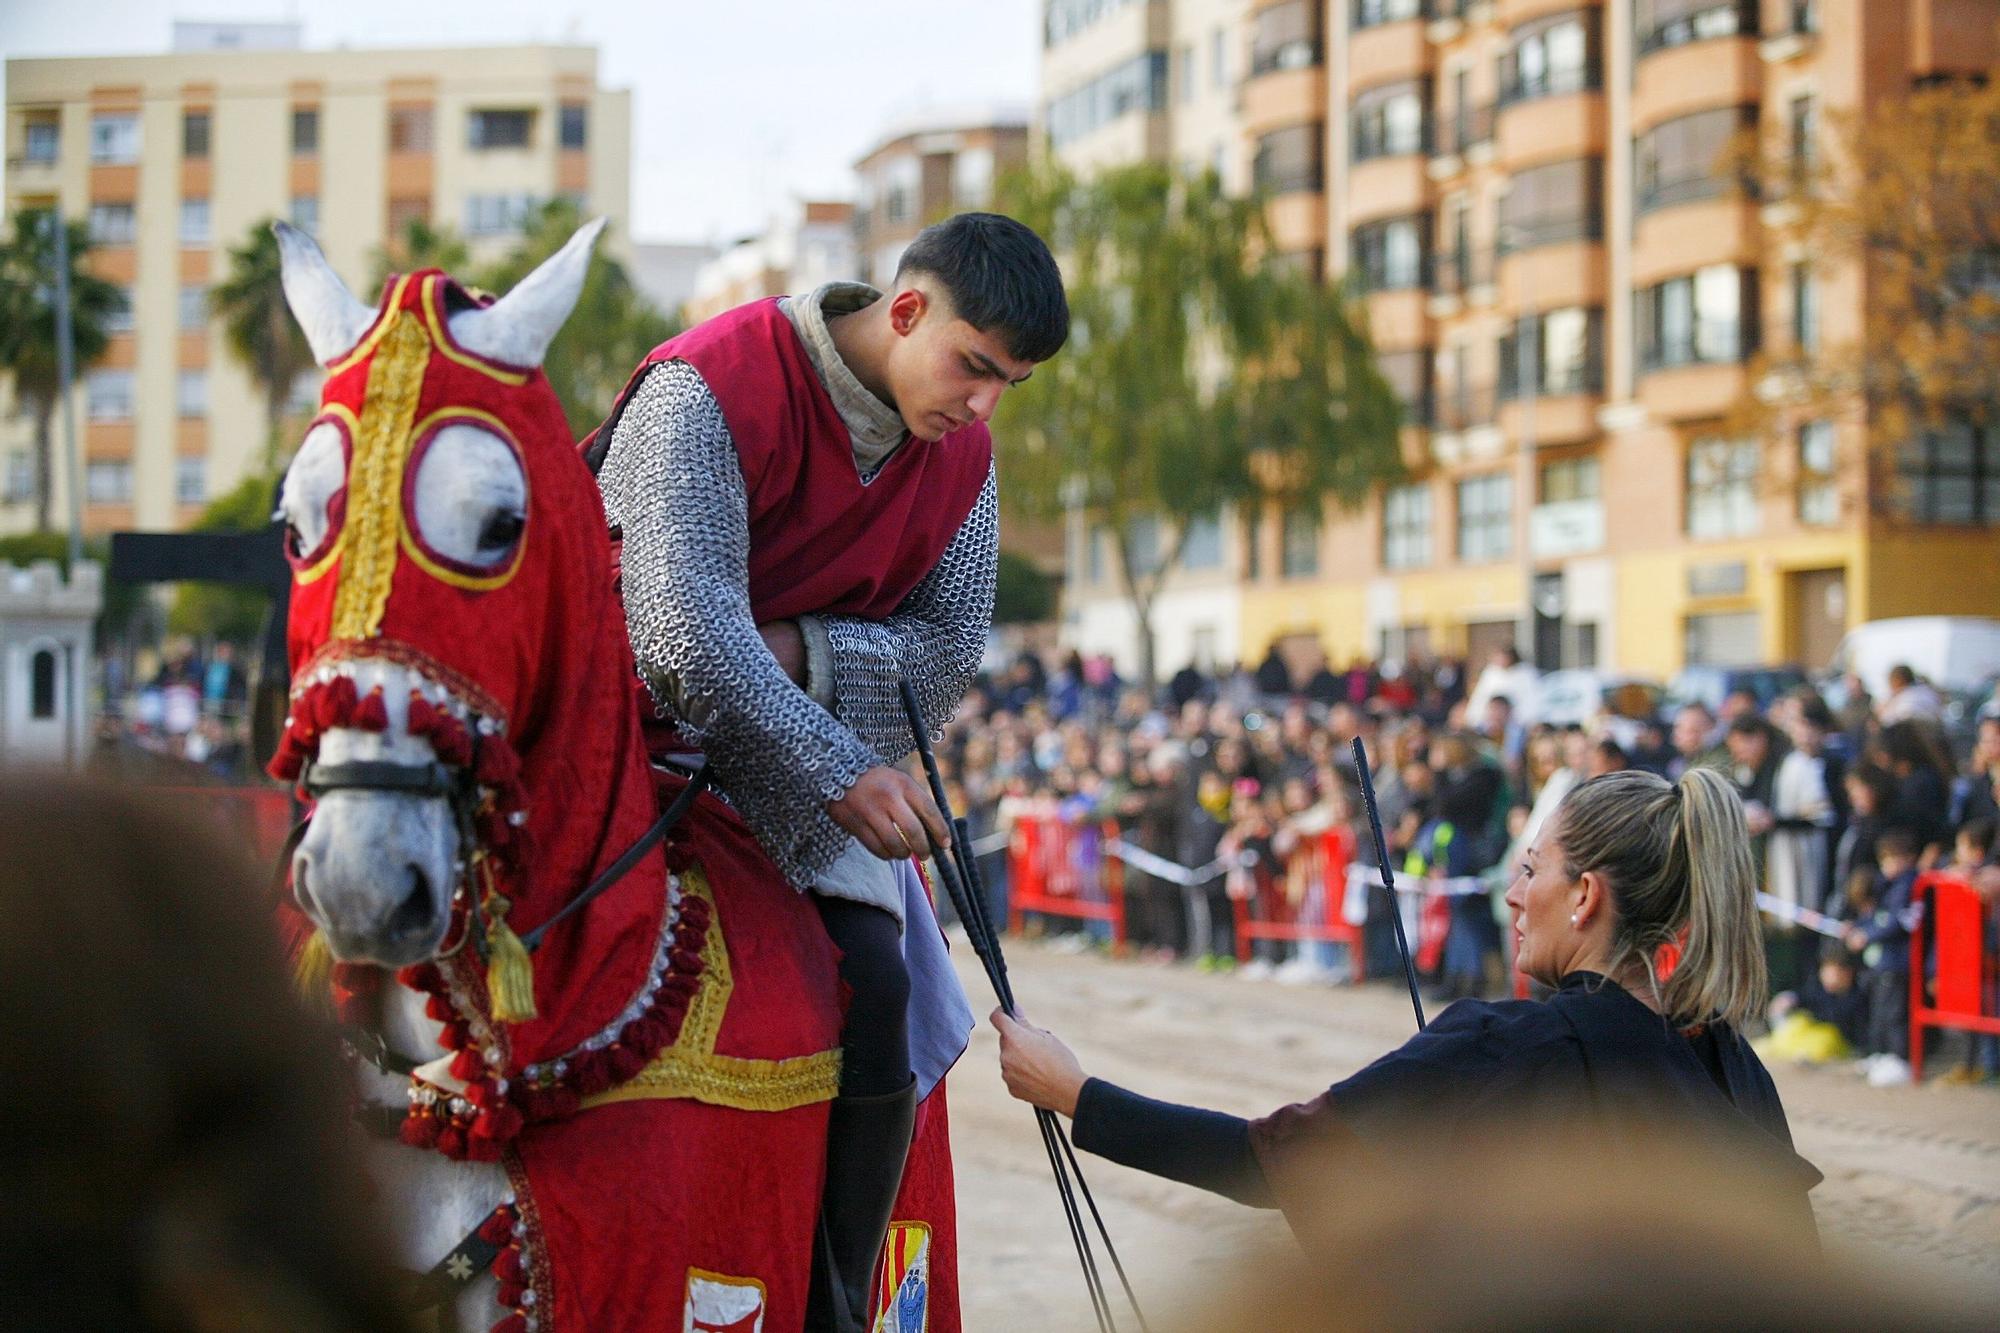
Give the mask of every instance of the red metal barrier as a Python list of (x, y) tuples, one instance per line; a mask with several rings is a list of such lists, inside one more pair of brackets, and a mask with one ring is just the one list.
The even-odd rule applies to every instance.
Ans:
[[(1910, 940), (1910, 1062), (1913, 1080), (1922, 1080), (1924, 1029), (1935, 1026), (2000, 1036), (2000, 995), (1996, 995), (2000, 966), (1987, 943), (1988, 906), (1969, 882), (1958, 877), (1931, 871), (1918, 879), (1912, 900), (1922, 908)], [(1935, 971), (1929, 996), (1926, 991), (1927, 942), (1935, 943)]]
[(1353, 859), (1354, 843), (1352, 831), (1337, 825), (1301, 843), (1285, 861), (1283, 875), (1257, 875), (1254, 890), (1247, 896), (1232, 898), (1238, 963), (1249, 963), (1255, 939), (1339, 943), (1347, 949), (1353, 981), (1365, 980), (1365, 953), (1362, 929), (1347, 923), (1344, 913), (1348, 868)]
[(1017, 818), (1010, 835), (1008, 893), (1010, 930), (1020, 933), (1026, 912), (1106, 922), (1111, 926), (1114, 949), (1122, 951), (1127, 937), (1123, 862), (1104, 854), (1104, 846), (1119, 835), (1115, 824), (1075, 825), (1050, 814)]

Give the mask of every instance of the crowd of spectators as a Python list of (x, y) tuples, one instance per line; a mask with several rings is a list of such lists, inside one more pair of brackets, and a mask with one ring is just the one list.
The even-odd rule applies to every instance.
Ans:
[[(1776, 1002), (1837, 1025), (1879, 1083), (1907, 1078), (1909, 937), (1914, 879), (1921, 870), (1953, 868), (1978, 879), (1991, 897), (2000, 759), (2000, 690), (1981, 712), (1970, 758), (1957, 762), (1938, 723), (1938, 696), (1900, 667), (1879, 701), (1849, 677), (1834, 708), (1810, 685), (1766, 699), (1738, 690), (1716, 709), (1690, 702), (1665, 715), (1623, 708), (1589, 725), (1553, 726), (1537, 718), (1537, 672), (1508, 648), (1475, 670), (1454, 659), (1325, 669), (1297, 682), (1275, 652), (1256, 669), (1177, 673), (1155, 697), (1120, 680), (1108, 661), (1070, 656), (1051, 672), (1030, 655), (977, 682), (939, 748), (958, 806), (968, 814), (996, 910), (1005, 919), (1008, 857), (999, 846), (1024, 818), (1108, 831), (1138, 849), (1190, 869), (1222, 868), (1193, 886), (1128, 869), (1124, 881), (1128, 947), (1143, 958), (1220, 970), (1235, 966), (1233, 903), (1275, 886), (1294, 897), (1344, 891), (1287, 874), (1297, 848), (1329, 827), (1346, 826), (1355, 864), (1376, 864), (1350, 744), (1363, 741), (1398, 888), (1420, 886), (1443, 931), (1443, 948), (1422, 951), (1435, 998), (1499, 994), (1512, 982), (1502, 897), (1520, 853), (1574, 784), (1618, 768), (1645, 768), (1672, 779), (1698, 764), (1730, 773), (1744, 799), (1764, 891), (1790, 909), (1822, 914), (1817, 931), (1770, 913), (1764, 919)], [(1371, 978), (1400, 975), (1389, 896), (1369, 874), (1366, 902), (1302, 902), (1303, 914), (1343, 911), (1362, 928), (1362, 959), (1327, 943), (1256, 940), (1251, 968), (1290, 980), (1342, 980), (1357, 961)], [(2000, 1053), (1984, 1038), (1957, 1077), (1996, 1076)], [(1102, 939), (1103, 925), (1048, 918), (1030, 928)]]
[(150, 670), (129, 674), (119, 657), (106, 657), (103, 682), (105, 706), (98, 720), (101, 745), (133, 748), (200, 767), (219, 780), (243, 780), (249, 760), (249, 729), (246, 675), (236, 645), (224, 640), (204, 648), (188, 641), (172, 642)]

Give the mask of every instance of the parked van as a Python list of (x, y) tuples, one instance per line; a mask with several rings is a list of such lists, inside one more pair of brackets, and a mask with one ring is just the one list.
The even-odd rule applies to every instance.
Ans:
[(1879, 620), (1856, 627), (1843, 638), (1831, 665), (1836, 672), (1855, 672), (1872, 696), (1886, 696), (1888, 671), (1897, 664), (1905, 664), (1943, 693), (1973, 690), (2000, 672), (2000, 620), (1978, 617), (1922, 616)]

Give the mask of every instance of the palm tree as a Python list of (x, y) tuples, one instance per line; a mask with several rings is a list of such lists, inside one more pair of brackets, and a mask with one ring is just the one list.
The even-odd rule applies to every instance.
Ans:
[(223, 322), (228, 345), (264, 392), (267, 423), (266, 465), (275, 460), (286, 408), (295, 380), (314, 365), (312, 354), (283, 296), (278, 242), (268, 220), (254, 224), (244, 242), (230, 250), (228, 279), (212, 288), (209, 297), (211, 313)]
[[(30, 209), (15, 214), (13, 234), (0, 249), (0, 369), (12, 372), (16, 399), (26, 406), (35, 422), (36, 531), (49, 531), (51, 524), (53, 457), (51, 422), (59, 400), (55, 299), (56, 243), (51, 209)], [(91, 244), (85, 223), (66, 223), (74, 364), (78, 371), (102, 358), (108, 345), (110, 319), (126, 308), (123, 290), (89, 271), (84, 261)]]
[(388, 245), (376, 249), (373, 255), (374, 287), (378, 292), (391, 275), (435, 268), (455, 277), (467, 277), (471, 256), (463, 239), (447, 225), (434, 225), (424, 217), (413, 217), (406, 222), (402, 230), (391, 237)]

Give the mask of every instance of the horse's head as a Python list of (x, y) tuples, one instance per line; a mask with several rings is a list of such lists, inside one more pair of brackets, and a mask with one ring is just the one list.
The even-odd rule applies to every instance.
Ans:
[(292, 866), (294, 896), (342, 960), (401, 966), (433, 956), (462, 925), (469, 903), (505, 868), (525, 821), (522, 761), (592, 628), (578, 620), (603, 608), (563, 586), (604, 570), (602, 508), (539, 363), (579, 295), (600, 223), (589, 224), (505, 297), (491, 302), (434, 271), (394, 278), (374, 311), (350, 295), (309, 236), (279, 223), (285, 295), (319, 363), (328, 370), (321, 406), (284, 479), (280, 509), (295, 575), (288, 634), (294, 687), (286, 736), (272, 770), (301, 781), (318, 804)]

